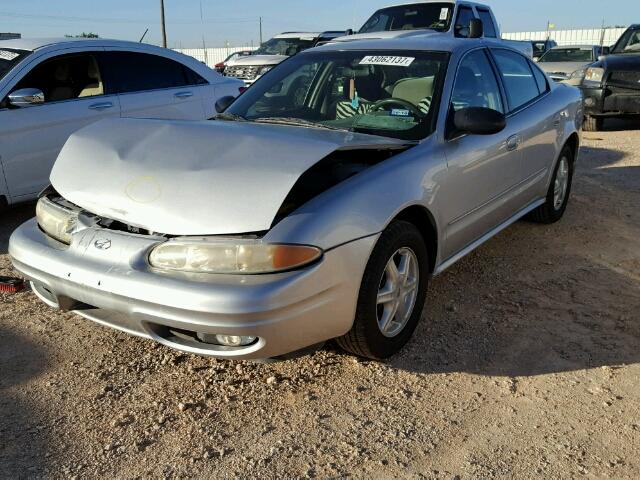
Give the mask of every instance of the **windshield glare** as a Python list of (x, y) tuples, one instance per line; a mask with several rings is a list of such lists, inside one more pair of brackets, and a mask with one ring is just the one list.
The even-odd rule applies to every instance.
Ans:
[(640, 53), (640, 30), (633, 31), (629, 29), (623, 36), (619, 41), (614, 49), (613, 53)]
[(0, 48), (0, 80), (18, 63), (25, 57), (31, 52), (23, 50), (10, 49), (4, 48)]
[(450, 27), (453, 10), (453, 3), (436, 3), (409, 5), (391, 7), (379, 10), (368, 20), (360, 30), (359, 33), (366, 33), (384, 31), (404, 30), (427, 29), (432, 29), (438, 31), (448, 31)]
[(292, 56), (300, 52), (313, 46), (313, 40), (309, 39), (293, 38), (273, 38), (264, 43), (261, 47), (254, 52), (254, 54), (261, 55), (281, 55)]
[(553, 49), (547, 52), (539, 61), (540, 63), (549, 62), (593, 62), (593, 49), (573, 48), (563, 48), (561, 49)]
[(321, 128), (333, 128), (398, 138), (415, 140), (423, 138), (430, 134), (448, 59), (448, 54), (435, 52), (351, 51), (310, 52), (291, 58), (264, 76), (233, 103), (226, 113), (243, 117), (249, 121), (276, 121), (304, 126), (314, 125)]

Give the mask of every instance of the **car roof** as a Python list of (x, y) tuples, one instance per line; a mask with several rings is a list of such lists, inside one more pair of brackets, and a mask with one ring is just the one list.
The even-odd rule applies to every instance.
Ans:
[(107, 46), (118, 47), (134, 47), (137, 49), (143, 48), (154, 49), (160, 49), (160, 47), (143, 43), (119, 40), (107, 39), (97, 38), (99, 39), (75, 38), (22, 38), (18, 39), (4, 40), (0, 41), (0, 48), (10, 48), (20, 50), (35, 51), (42, 48), (60, 45), (79, 47), (103, 47)]
[(321, 32), (286, 32), (274, 36), (273, 38), (296, 38), (311, 37), (315, 38), (321, 35)]
[(383, 10), (387, 8), (406, 6), (421, 4), (438, 3), (442, 3), (459, 4), (470, 5), (483, 8), (489, 8), (489, 6), (485, 4), (472, 1), (462, 0), (419, 0), (415, 1), (409, 1), (396, 4), (389, 5), (378, 9), (375, 11)]
[(554, 47), (550, 50), (555, 50), (571, 48), (589, 49), (598, 48), (599, 46), (600, 45), (588, 44), (576, 44), (574, 45), (562, 45)]
[(369, 50), (437, 51), (450, 52), (467, 50), (481, 46), (494, 46), (517, 51), (498, 39), (481, 38), (475, 39), (455, 38), (438, 32), (419, 30), (414, 31), (373, 32), (365, 38), (360, 35), (352, 41), (349, 36), (339, 38), (310, 51)]

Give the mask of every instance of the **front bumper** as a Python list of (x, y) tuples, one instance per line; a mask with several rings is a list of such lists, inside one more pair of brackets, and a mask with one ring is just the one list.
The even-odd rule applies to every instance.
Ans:
[[(72, 311), (86, 318), (131, 334), (151, 339), (181, 351), (222, 358), (249, 359), (268, 358), (291, 352), (344, 334), (352, 327), (361, 279), (370, 254), (377, 239), (377, 235), (358, 240), (326, 252), (320, 261), (302, 270), (268, 275), (217, 275), (185, 274), (170, 276), (153, 270), (146, 262), (149, 250), (160, 240), (144, 236), (96, 228), (88, 228), (75, 234), (71, 246), (62, 245), (44, 234), (33, 219), (18, 228), (10, 238), (9, 253), (16, 269), (31, 281), (35, 293), (50, 306)], [(244, 347), (226, 347), (200, 342), (183, 334), (189, 332), (259, 337), (257, 343)], [(95, 248), (96, 240), (110, 240), (111, 247), (107, 250)]]
[(633, 115), (640, 114), (640, 89), (631, 89), (608, 85), (603, 86), (605, 87), (589, 88), (582, 87), (584, 103), (585, 114), (591, 116), (612, 116)]

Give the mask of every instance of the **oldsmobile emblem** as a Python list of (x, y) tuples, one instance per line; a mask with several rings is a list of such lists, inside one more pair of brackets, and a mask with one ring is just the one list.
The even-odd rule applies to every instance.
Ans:
[(111, 240), (109, 239), (97, 239), (94, 243), (94, 247), (97, 249), (102, 250), (106, 250), (110, 248), (111, 246)]

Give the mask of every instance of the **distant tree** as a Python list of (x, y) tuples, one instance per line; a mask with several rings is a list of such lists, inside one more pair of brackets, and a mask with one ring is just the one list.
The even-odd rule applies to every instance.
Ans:
[(91, 32), (86, 33), (82, 32), (81, 34), (77, 35), (72, 35), (66, 34), (65, 37), (68, 38), (99, 38), (99, 35), (95, 33)]

